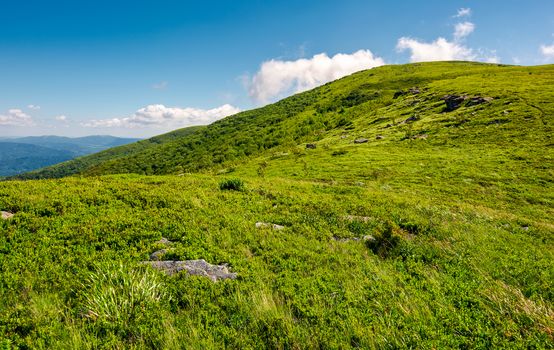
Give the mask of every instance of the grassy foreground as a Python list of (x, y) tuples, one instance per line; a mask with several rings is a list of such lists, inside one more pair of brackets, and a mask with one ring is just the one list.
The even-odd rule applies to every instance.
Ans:
[[(269, 178), (248, 178), (243, 191), (220, 191), (218, 178), (203, 175), (147, 177), (125, 175), (86, 179), (70, 179), (2, 183), (0, 202), (18, 213), (10, 220), (0, 222), (1, 277), (0, 288), (0, 344), (28, 348), (392, 348), (493, 348), (548, 348), (552, 346), (554, 285), (552, 226), (531, 207), (505, 210), (502, 200), (477, 205), (445, 197), (422, 196), (415, 190), (398, 191), (379, 182), (353, 185), (342, 181), (330, 183)], [(225, 262), (240, 276), (237, 280), (214, 283), (205, 278), (182, 275), (171, 277), (147, 269), (139, 263), (160, 247), (156, 242), (163, 236), (175, 242), (166, 259), (204, 259), (215, 264)], [(257, 220), (285, 225), (284, 231), (254, 228)], [(372, 233), (379, 246), (360, 241), (335, 239), (359, 237)]]

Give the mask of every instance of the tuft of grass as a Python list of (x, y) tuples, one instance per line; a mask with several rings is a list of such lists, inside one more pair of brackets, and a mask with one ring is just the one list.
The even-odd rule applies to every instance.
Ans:
[(169, 299), (169, 295), (159, 277), (155, 272), (145, 268), (131, 268), (121, 263), (107, 263), (96, 266), (95, 271), (91, 272), (82, 285), (82, 305), (85, 311), (84, 316), (92, 321), (103, 321), (128, 326), (141, 319), (146, 312), (158, 309), (161, 304)]
[(244, 191), (246, 188), (244, 182), (240, 179), (227, 179), (220, 182), (219, 185), (220, 190)]

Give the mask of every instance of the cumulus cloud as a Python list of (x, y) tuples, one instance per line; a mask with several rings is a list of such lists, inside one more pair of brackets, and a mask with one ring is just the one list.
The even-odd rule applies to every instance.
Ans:
[(458, 41), (466, 37), (474, 31), (475, 27), (474, 23), (468, 22), (464, 22), (455, 24), (454, 39)]
[(138, 110), (130, 116), (119, 118), (97, 120), (93, 120), (80, 124), (86, 127), (112, 127), (135, 128), (151, 127), (166, 128), (176, 128), (197, 125), (206, 125), (230, 115), (240, 112), (240, 109), (227, 104), (209, 110), (193, 108), (189, 108), (167, 107), (161, 104), (154, 104), (145, 107)]
[(474, 60), (476, 57), (473, 50), (457, 42), (451, 42), (441, 37), (434, 41), (429, 43), (424, 42), (408, 37), (403, 37), (398, 40), (397, 46), (397, 50), (401, 52), (407, 50), (411, 50), (410, 59), (411, 62), (434, 61), (467, 60)]
[(374, 56), (370, 50), (360, 50), (351, 54), (337, 54), (331, 57), (324, 53), (318, 54), (308, 59), (304, 58), (292, 61), (272, 60), (264, 62), (257, 73), (252, 77), (246, 77), (245, 81), (250, 97), (258, 103), (264, 103), (287, 94), (301, 92), (364, 69), (368, 69), (386, 64), (382, 58)]
[(41, 108), (41, 107), (37, 105), (30, 104), (26, 107), (29, 109), (34, 110), (40, 110)]
[(56, 121), (65, 122), (67, 121), (67, 116), (63, 115), (58, 115), (60, 116), (57, 116), (54, 118)]
[(546, 58), (554, 59), (554, 44), (553, 44), (549, 46), (547, 45), (541, 45), (540, 50), (541, 54)]
[(458, 9), (457, 13), (454, 17), (458, 18), (467, 17), (471, 16), (471, 8), (462, 8)]
[[(472, 61), (476, 60), (491, 63), (497, 63), (501, 61), (494, 50), (479, 49), (475, 50), (469, 47), (465, 43), (465, 38), (475, 31), (475, 24), (469, 21), (465, 21), (454, 24), (453, 40), (449, 40), (443, 37), (439, 37), (435, 41), (427, 42), (409, 37), (402, 37), (398, 40), (396, 48), (399, 52), (410, 51), (410, 62), (435, 61), (466, 60)], [(455, 17), (466, 17), (471, 15), (471, 9), (467, 8), (461, 8)]]
[(30, 116), (25, 113), (20, 109), (9, 109), (6, 114), (0, 114), (0, 125), (5, 126), (30, 126), (34, 125), (34, 123), (31, 116)]

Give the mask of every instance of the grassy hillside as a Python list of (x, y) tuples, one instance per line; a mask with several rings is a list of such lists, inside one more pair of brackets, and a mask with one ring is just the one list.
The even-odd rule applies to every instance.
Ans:
[[(0, 182), (0, 209), (16, 214), (0, 224), (0, 348), (107, 348), (206, 349), (217, 348), (274, 349), (521, 348), (550, 349), (554, 343), (554, 187), (552, 128), (554, 112), (554, 66), (512, 67), (456, 62), (383, 67), (354, 75), (263, 108), (242, 113), (199, 129), (184, 129), (153, 139), (114, 149), (28, 175), (52, 177), (68, 174), (96, 175), (119, 172), (170, 174), (151, 176), (132, 174), (72, 177), (31, 181)], [(212, 264), (226, 264), (239, 278), (215, 282), (182, 272), (172, 277), (144, 265), (151, 253), (164, 248), (163, 260), (203, 259)], [(163, 236), (173, 242), (168, 246), (158, 242)]]
[[(435, 145), (469, 145), (474, 143), (515, 144), (533, 147), (550, 143), (552, 125), (547, 122), (554, 108), (551, 97), (554, 66), (530, 67), (504, 66), (462, 62), (427, 63), (382, 67), (358, 73), (307, 92), (293, 96), (271, 105), (223, 119), (199, 131), (156, 147), (145, 147), (135, 150), (108, 154), (99, 162), (97, 158), (86, 158), (23, 176), (29, 178), (59, 177), (77, 173), (91, 175), (119, 173), (164, 174), (198, 171), (224, 165), (273, 150), (286, 151), (300, 142), (339, 139), (343, 134), (352, 137), (365, 136), (374, 139), (377, 134), (384, 136), (386, 145), (393, 143), (402, 147), (406, 140), (419, 134), (428, 136), (427, 143)], [(470, 101), (464, 102), (462, 108), (447, 113), (442, 98), (448, 94), (490, 97), (492, 101), (483, 105), (468, 106)], [(416, 122), (400, 123), (413, 116)], [(411, 93), (408, 89), (417, 87), (418, 94)], [(395, 126), (385, 129), (389, 123)]]

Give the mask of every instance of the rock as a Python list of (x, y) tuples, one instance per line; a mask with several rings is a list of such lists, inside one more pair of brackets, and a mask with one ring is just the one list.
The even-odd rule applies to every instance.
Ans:
[(420, 119), (417, 115), (413, 115), (415, 116), (410, 117), (403, 121), (403, 123), (407, 123), (416, 121)]
[(411, 138), (413, 139), (427, 139), (428, 137), (428, 135), (426, 134), (418, 134), (420, 135), (416, 135)]
[(384, 139), (384, 136), (380, 135), (376, 135), (376, 139), (379, 140)]
[(193, 275), (201, 276), (209, 278), (214, 282), (225, 279), (237, 279), (237, 273), (231, 273), (226, 264), (220, 265), (213, 265), (207, 262), (203, 259), (198, 260), (172, 261), (154, 261), (142, 262), (156, 269), (164, 272), (171, 276), (185, 270), (188, 274)]
[(421, 92), (419, 88), (417, 87), (413, 87), (409, 89), (409, 92), (412, 94), (419, 94)]
[(484, 97), (476, 96), (478, 97), (473, 97), (469, 98), (466, 104), (466, 106), (472, 106), (490, 102), (491, 101), (494, 99), (491, 97)]
[(354, 185), (360, 187), (364, 187), (365, 185), (365, 183), (360, 181), (358, 181), (354, 183)]
[(447, 95), (443, 97), (443, 99), (446, 104), (446, 111), (452, 111), (460, 107), (463, 102), (470, 97), (463, 95), (464, 96), (456, 95)]
[(373, 236), (369, 235), (366, 235), (361, 238), (360, 237), (344, 238), (333, 236), (332, 239), (339, 242), (360, 241), (375, 241), (375, 239)]
[(166, 249), (162, 249), (157, 251), (156, 251), (151, 254), (149, 258), (150, 258), (151, 261), (157, 261), (161, 260), (161, 258), (169, 251)]
[(257, 227), (255, 228), (262, 228), (271, 227), (275, 230), (281, 230), (285, 228), (284, 226), (276, 224), (261, 222), (256, 222), (255, 226)]
[(368, 222), (372, 220), (373, 220), (373, 218), (365, 216), (345, 215), (347, 216), (344, 216), (344, 219), (348, 221), (355, 221)]
[(365, 138), (360, 138), (355, 140), (354, 139), (354, 143), (358, 144), (367, 143), (369, 140)]
[(341, 137), (341, 139), (345, 139), (349, 136), (345, 135), (341, 135), (340, 139)]
[(156, 243), (166, 245), (172, 244), (172, 241), (171, 241), (164, 237), (163, 237), (158, 241), (154, 243)]
[(309, 149), (316, 149), (317, 145), (312, 143), (308, 143), (307, 145), (306, 143), (306, 148)]
[(396, 99), (401, 96), (405, 94), (405, 92), (400, 90), (398, 92), (397, 90), (394, 94), (393, 99)]
[(12, 218), (14, 215), (14, 214), (9, 212), (3, 211), (1, 211), (1, 218), (5, 220)]

